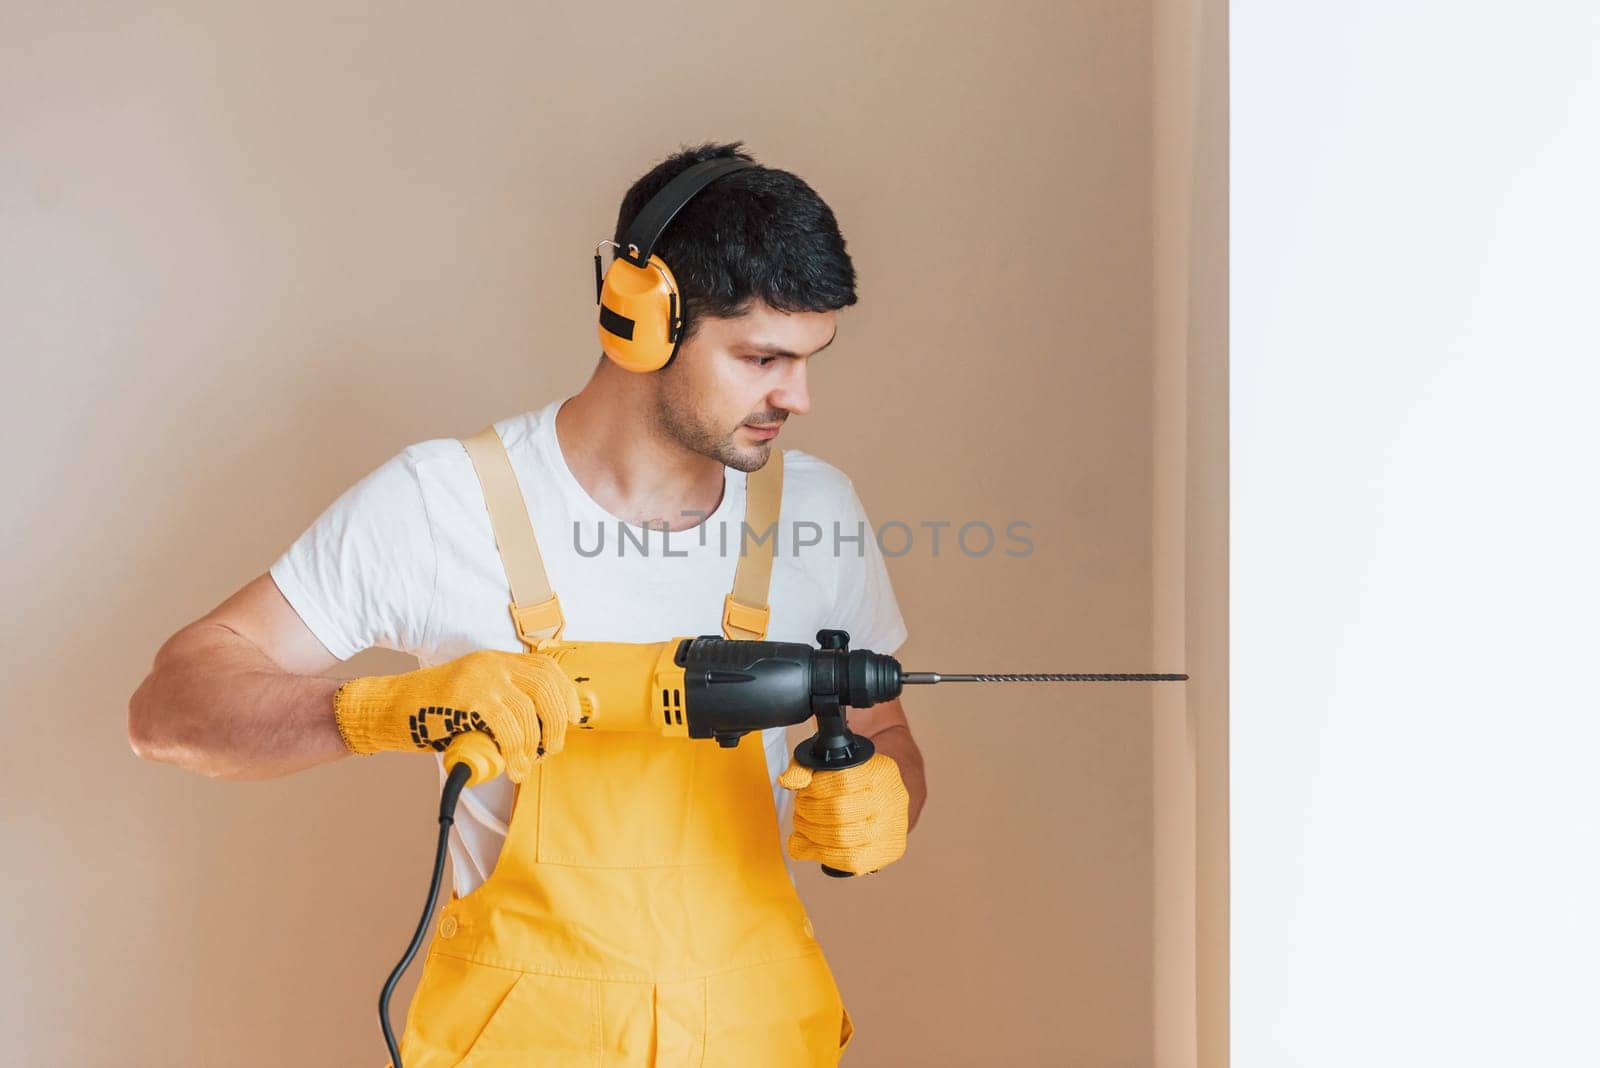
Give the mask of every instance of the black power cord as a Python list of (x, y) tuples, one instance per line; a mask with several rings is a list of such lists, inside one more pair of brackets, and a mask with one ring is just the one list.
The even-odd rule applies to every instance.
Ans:
[(448, 839), (458, 798), (471, 776), (471, 770), (464, 761), (452, 767), (441, 793), (439, 816), (440, 831), (428, 897), (418, 926), (404, 955), (388, 977), (381, 991), (379, 1002), (380, 1021), (393, 1068), (403, 1068), (399, 1051), (390, 1021), (389, 1002), (393, 990), (418, 951), (426, 934), (438, 899), (448, 847)]

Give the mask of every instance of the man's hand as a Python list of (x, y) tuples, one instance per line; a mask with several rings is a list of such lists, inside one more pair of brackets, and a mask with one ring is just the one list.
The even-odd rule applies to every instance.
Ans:
[(905, 852), (909, 818), (909, 796), (896, 762), (882, 753), (876, 753), (865, 763), (841, 770), (816, 772), (793, 761), (777, 781), (779, 785), (795, 791), (794, 830), (788, 841), (788, 854), (796, 861), (815, 860), (835, 869), (861, 874), (873, 872), (900, 858)]
[(579, 721), (579, 692), (555, 659), (546, 654), (481, 650), (439, 665), (394, 676), (370, 676), (347, 681), (335, 695), (334, 712), (340, 735), (352, 753), (367, 754), (388, 750), (445, 750), (454, 734), (481, 729), (492, 736), (506, 761), (506, 774), (513, 782), (522, 783), (538, 759), (562, 750), (568, 725)]

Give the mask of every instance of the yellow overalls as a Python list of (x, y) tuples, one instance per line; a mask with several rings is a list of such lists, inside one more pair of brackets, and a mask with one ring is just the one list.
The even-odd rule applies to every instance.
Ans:
[[(693, 1065), (777, 1068), (836, 1064), (854, 1029), (809, 920), (784, 865), (760, 732), (749, 733), (732, 749), (704, 740), (569, 730), (561, 753), (540, 760), (516, 793), (508, 836), (487, 882), (442, 907), (400, 1043), (404, 1067)], [(548, 584), (528, 513), (502, 443), (492, 426), (464, 442), (480, 479), (512, 590), (511, 613), (528, 649), (561, 635), (562, 611)], [(724, 636), (760, 640), (765, 634), (774, 537), (739, 558), (733, 592), (725, 599)], [(777, 522), (782, 486), (782, 453), (775, 448), (767, 466), (747, 477), (746, 523), (757, 533)]]

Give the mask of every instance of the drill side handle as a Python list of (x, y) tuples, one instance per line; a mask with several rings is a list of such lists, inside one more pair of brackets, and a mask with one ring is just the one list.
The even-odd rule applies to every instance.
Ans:
[[(817, 712), (816, 718), (818, 731), (795, 748), (793, 757), (797, 763), (817, 771), (835, 772), (864, 763), (872, 757), (876, 750), (871, 740), (850, 730), (841, 706), (835, 705)], [(821, 864), (824, 875), (839, 878), (853, 877), (856, 873)]]

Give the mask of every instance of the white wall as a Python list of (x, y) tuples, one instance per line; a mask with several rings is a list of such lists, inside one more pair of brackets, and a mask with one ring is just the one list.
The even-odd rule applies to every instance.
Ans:
[(1600, 697), (1600, 515), (1595, 504), (1600, 435), (1600, 9), (1587, 0), (1511, 5), (1252, 2), (1232, 5), (1232, 1025), (1234, 1065), (1600, 1065)]

